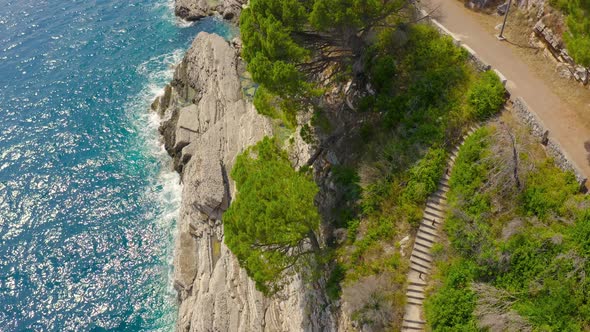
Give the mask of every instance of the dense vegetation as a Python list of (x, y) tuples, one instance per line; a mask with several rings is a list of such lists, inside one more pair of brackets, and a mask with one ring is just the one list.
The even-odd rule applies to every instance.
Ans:
[(369, 50), (373, 60), (367, 64), (367, 71), (371, 76), (371, 83), (377, 92), (360, 100), (359, 111), (369, 115), (377, 115), (375, 122), (365, 126), (368, 130), (361, 130), (358, 149), (363, 151), (360, 163), (351, 165), (358, 177), (348, 176), (349, 181), (341, 181), (343, 191), (352, 183), (362, 183), (361, 196), (352, 198), (353, 204), (344, 204), (348, 210), (337, 219), (337, 225), (346, 227), (348, 232), (347, 242), (336, 250), (339, 267), (347, 273), (342, 274), (342, 299), (350, 305), (351, 317), (360, 324), (368, 324), (377, 330), (399, 328), (404, 307), (406, 274), (409, 262), (399, 254), (404, 239), (419, 223), (428, 196), (437, 189), (437, 184), (445, 169), (448, 149), (457, 143), (467, 127), (476, 120), (489, 117), (499, 110), (504, 100), (504, 93), (499, 80), (493, 73), (478, 74), (468, 63), (466, 52), (455, 46), (450, 38), (440, 36), (437, 31), (426, 25), (403, 26), (397, 31), (385, 30), (380, 34), (378, 43)]
[[(532, 142), (528, 135), (500, 121), (487, 128), (482, 129), (468, 139), (462, 148), (451, 176), (449, 197), (450, 211), (444, 228), (450, 244), (437, 250), (438, 281), (426, 303), (426, 314), (433, 331), (477, 331), (483, 329), (519, 331), (581, 331), (590, 329), (590, 282), (586, 277), (590, 269), (589, 232), (590, 226), (590, 204), (584, 195), (578, 194), (579, 187), (573, 174), (561, 171), (540, 151), (535, 151), (536, 142)], [(517, 165), (507, 162), (514, 150), (518, 151)]]
[(304, 108), (317, 107), (317, 99), (322, 93), (319, 87), (325, 82), (342, 75), (362, 76), (364, 53), (374, 29), (391, 24), (393, 14), (399, 12), (410, 3), (406, 0), (387, 0), (379, 1), (357, 0), (308, 0), (304, 1), (282, 0), (252, 0), (242, 13), (240, 23), (240, 30), (244, 45), (243, 56), (255, 81), (261, 85), (259, 91), (255, 96), (254, 104), (264, 114), (293, 121), (294, 113)]
[[(327, 271), (327, 294), (334, 300), (341, 298), (345, 312), (356, 324), (369, 326), (374, 330), (399, 329), (404, 308), (408, 255), (403, 256), (402, 251), (408, 251), (408, 239), (418, 224), (428, 196), (437, 189), (437, 183), (444, 172), (448, 153), (471, 124), (494, 115), (504, 103), (504, 90), (495, 73), (477, 73), (470, 65), (466, 52), (428, 25), (409, 23), (417, 20), (408, 1), (326, 0), (293, 1), (289, 0), (252, 0), (240, 19), (244, 44), (243, 55), (254, 78), (260, 85), (253, 100), (260, 113), (279, 119), (288, 127), (295, 128), (298, 113), (311, 109), (315, 112), (311, 122), (302, 125), (300, 135), (307, 141), (314, 140), (312, 126), (326, 133), (331, 127), (323, 95), (327, 90), (350, 83), (356, 93), (353, 98), (354, 109), (345, 109), (355, 121), (347, 133), (349, 155), (344, 164), (331, 165), (328, 172), (339, 195), (336, 209), (327, 215), (328, 228), (344, 231), (345, 236), (337, 240), (328, 238), (329, 248), (322, 248), (322, 257), (334, 258), (321, 268)], [(240, 261), (254, 275), (253, 267), (267, 264), (259, 261), (260, 252), (250, 253), (253, 232), (235, 228), (232, 250), (242, 250)], [(230, 211), (236, 228), (248, 213), (249, 224), (264, 223), (257, 214), (243, 210), (239, 213)], [(263, 268), (258, 277), (262, 284), (278, 282), (276, 270), (266, 273)], [(304, 207), (294, 200), (285, 199), (286, 208), (313, 209), (312, 205)], [(307, 242), (305, 232), (297, 231), (294, 240)], [(238, 200), (245, 198), (242, 184), (238, 183)], [(265, 181), (262, 186), (276, 186), (272, 181)], [(279, 264), (291, 258), (280, 255)], [(260, 164), (248, 170), (259, 172)], [(348, 96), (338, 95), (342, 104)], [(284, 217), (275, 222), (287, 222)], [(252, 190), (251, 198), (258, 194)]]
[(568, 51), (577, 63), (583, 66), (590, 67), (590, 0), (550, 0), (552, 5), (560, 9), (566, 14), (568, 31), (564, 35), (564, 39), (566, 43)]
[(293, 170), (285, 152), (280, 149), (274, 140), (267, 137), (260, 142), (239, 155), (230, 175), (235, 182), (238, 193), (228, 210), (224, 213), (225, 241), (228, 247), (236, 256), (249, 275), (256, 283), (257, 288), (266, 294), (271, 294), (280, 289), (285, 276), (309, 254), (318, 252), (320, 248), (314, 232), (318, 229), (320, 219), (313, 200), (319, 189), (309, 175)]

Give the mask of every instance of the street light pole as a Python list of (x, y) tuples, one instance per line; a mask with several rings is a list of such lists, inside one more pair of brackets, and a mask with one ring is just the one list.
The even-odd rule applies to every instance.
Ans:
[(507, 20), (507, 19), (511, 5), (512, 0), (509, 0), (505, 15), (502, 26), (501, 31), (498, 37), (498, 39), (502, 41), (506, 39), (503, 35), (503, 34)]

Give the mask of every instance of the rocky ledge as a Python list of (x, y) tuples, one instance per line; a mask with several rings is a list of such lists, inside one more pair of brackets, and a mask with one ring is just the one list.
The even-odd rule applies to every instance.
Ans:
[(180, 18), (191, 21), (195, 21), (207, 16), (217, 13), (222, 15), (226, 20), (236, 20), (238, 19), (243, 6), (248, 3), (248, 0), (176, 0), (175, 5), (175, 14)]
[(165, 147), (174, 160), (174, 167), (181, 174), (183, 183), (182, 203), (178, 223), (174, 262), (174, 282), (180, 302), (177, 331), (300, 331), (331, 330), (332, 320), (326, 312), (322, 294), (296, 277), (282, 293), (272, 298), (266, 298), (260, 293), (223, 242), (224, 234), (221, 218), (235, 193), (235, 186), (228, 175), (239, 153), (265, 136), (271, 134), (272, 126), (268, 119), (258, 114), (251, 103), (244, 100), (239, 74), (242, 68), (237, 50), (220, 36), (201, 32), (194, 41), (183, 60), (176, 69), (173, 81), (166, 87), (164, 95), (155, 99), (152, 108), (164, 118), (160, 130), (164, 138)]

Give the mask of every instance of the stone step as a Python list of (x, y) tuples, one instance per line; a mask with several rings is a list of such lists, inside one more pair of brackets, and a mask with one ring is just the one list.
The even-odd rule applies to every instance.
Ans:
[(431, 195), (426, 199), (426, 203), (427, 205), (429, 204), (440, 205), (442, 209), (443, 208), (446, 208), (447, 204), (446, 205), (447, 200), (446, 198), (433, 195)]
[(423, 278), (424, 278), (430, 274), (430, 269), (427, 269), (415, 264), (411, 263), (410, 265), (410, 269), (423, 274)]
[(412, 298), (407, 298), (407, 303), (415, 305), (422, 306), (423, 304), (423, 300), (416, 299)]
[(427, 220), (423, 219), (419, 227), (422, 228), (426, 228), (431, 230), (437, 232), (438, 230), (437, 226), (440, 224), (435, 222), (434, 226), (432, 226), (432, 222), (429, 220)]
[(441, 206), (439, 207), (442, 209), (446, 209), (447, 205), (446, 203), (446, 199), (434, 196), (430, 196), (427, 200), (427, 207), (429, 203), (430, 204)]
[(442, 219), (444, 219), (444, 212), (433, 209), (427, 206), (424, 211), (424, 218), (429, 218), (427, 219), (432, 220), (433, 218), (437, 220)]
[(423, 235), (417, 235), (415, 243), (422, 247), (427, 248), (429, 251), (431, 247), (432, 249), (433, 244), (436, 243), (436, 239), (434, 239), (422, 236)]
[[(445, 174), (444, 172), (441, 178), (442, 181), (448, 181), (450, 178), (450, 171), (448, 175), (445, 171)], [(449, 167), (450, 170), (452, 170), (452, 167)]]
[(413, 331), (424, 331), (425, 325), (425, 323), (420, 323), (416, 321), (404, 320), (402, 326), (402, 328), (407, 329)]
[(439, 190), (435, 192), (429, 197), (437, 199), (440, 201), (446, 202), (447, 198), (445, 193)]
[(420, 227), (418, 232), (421, 232), (432, 236), (436, 238), (439, 238), (439, 236), (437, 232), (427, 228), (428, 227)]
[(445, 214), (445, 211), (439, 206), (435, 204), (429, 203), (428, 202), (424, 211), (429, 214), (434, 215), (440, 218), (444, 218)]
[(414, 292), (407, 292), (407, 294), (406, 294), (409, 300), (410, 298), (413, 299), (422, 300), (422, 302), (425, 298), (425, 297), (424, 293)]
[(431, 264), (432, 264), (433, 260), (432, 256), (429, 254), (425, 254), (425, 253), (414, 250), (412, 253), (412, 256), (414, 256), (419, 259), (423, 261), (425, 261)]
[(425, 289), (425, 285), (419, 285), (409, 284), (407, 290), (407, 292), (411, 292), (420, 293), (424, 294)]
[(414, 328), (406, 327), (402, 327), (402, 332), (410, 332), (425, 331), (423, 328)]
[(415, 251), (418, 248), (419, 251), (427, 252), (429, 253), (431, 248), (433, 244), (434, 243), (426, 241), (419, 239), (418, 239), (415, 241), (414, 248)]
[(430, 247), (428, 247), (421, 245), (415, 245), (412, 251), (412, 253), (413, 255), (415, 251), (416, 252), (420, 253), (424, 255), (430, 255)]
[(426, 287), (427, 285), (428, 284), (424, 281), (420, 280), (421, 281), (411, 281), (409, 282), (409, 286), (418, 287)]
[(417, 265), (426, 270), (430, 271), (432, 268), (432, 264), (422, 261), (418, 259), (414, 256), (411, 256), (410, 259), (411, 264), (413, 265)]
[(439, 183), (438, 190), (439, 191), (445, 195), (445, 198), (448, 193), (450, 188), (449, 186), (442, 185), (444, 184)]
[[(426, 209), (425, 209), (422, 221), (427, 224), (433, 227), (436, 227), (443, 223), (444, 219), (444, 213), (440, 213), (436, 215), (433, 214), (435, 213), (431, 210), (426, 211)], [(433, 226), (432, 223), (434, 220), (435, 225)]]
[(437, 237), (424, 233), (419, 230), (416, 236), (417, 236), (417, 238), (421, 239), (427, 242), (434, 243), (437, 241)]
[(431, 196), (435, 196), (444, 199), (446, 199), (446, 191), (445, 191), (439, 187), (436, 191), (431, 194)]

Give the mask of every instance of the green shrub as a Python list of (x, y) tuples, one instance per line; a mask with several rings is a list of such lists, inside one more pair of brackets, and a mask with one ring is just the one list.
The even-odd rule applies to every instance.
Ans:
[(357, 219), (352, 219), (348, 221), (347, 226), (347, 239), (349, 243), (354, 243), (355, 240), (357, 235), (358, 229), (360, 225), (360, 221)]
[(442, 287), (436, 291), (433, 295), (428, 296), (425, 302), (425, 313), (428, 323), (434, 332), (443, 331), (478, 331), (473, 314), (476, 303), (476, 295), (470, 288), (470, 284), (476, 276), (477, 270), (473, 262), (465, 260), (459, 260), (451, 263), (443, 269), (443, 274), (445, 278)]
[(569, 254), (555, 256), (546, 263), (542, 271), (532, 281), (534, 292), (529, 292), (528, 296), (524, 297), (514, 308), (541, 329), (552, 331), (581, 331), (586, 330), (581, 326), (587, 326), (590, 312), (590, 305), (588, 301), (590, 294), (590, 284), (584, 278), (585, 271), (580, 271), (579, 258)]
[[(484, 322), (492, 315), (502, 315), (511, 311), (521, 315), (521, 324), (530, 325), (533, 331), (582, 331), (590, 327), (590, 281), (586, 276), (590, 271), (590, 213), (588, 209), (588, 198), (578, 194), (578, 185), (573, 174), (559, 170), (551, 160), (545, 160), (535, 168), (524, 172), (526, 179), (523, 183), (522, 193), (515, 196), (512, 200), (498, 199), (496, 191), (488, 189), (487, 182), (495, 178), (498, 165), (492, 165), (491, 151), (499, 148), (490, 144), (500, 144), (495, 140), (490, 139), (491, 129), (480, 129), (468, 138), (461, 148), (451, 175), (449, 198), (450, 213), (444, 228), (453, 247), (445, 250), (445, 255), (433, 253), (440, 271), (441, 285), (425, 302), (426, 316), (434, 331), (464, 331), (477, 330), (473, 313), (475, 297), (480, 295), (486, 304), (491, 299), (498, 303), (491, 309), (484, 304)], [(475, 294), (465, 285), (473, 282), (489, 284), (499, 291), (495, 294), (485, 292)], [(508, 325), (504, 325), (505, 330), (512, 330)], [(465, 266), (456, 268), (457, 264)]]
[(577, 219), (575, 226), (571, 231), (572, 237), (575, 241), (577, 245), (579, 251), (584, 255), (590, 257), (590, 210), (584, 210)]
[(301, 128), (300, 131), (300, 135), (303, 141), (308, 144), (310, 145), (314, 145), (316, 142), (315, 138), (312, 132), (311, 128), (308, 124), (304, 124)]
[(354, 168), (339, 165), (335, 165), (332, 169), (332, 176), (335, 183), (344, 187), (345, 195), (344, 193), (346, 199), (351, 201), (358, 200), (361, 196), (362, 189), (359, 184), (360, 178), (357, 172)]
[(492, 71), (488, 71), (483, 73), (482, 73), (478, 80), (473, 84), (467, 94), (468, 101), (472, 108), (476, 118), (482, 120), (494, 115), (500, 110), (505, 101), (505, 89), (497, 75)]
[(410, 86), (408, 90), (410, 98), (407, 105), (408, 110), (432, 107), (436, 105), (446, 105), (449, 101), (449, 93), (455, 89), (460, 84), (468, 82), (466, 65), (467, 55), (464, 50), (454, 45), (452, 39), (447, 36), (441, 36), (437, 30), (427, 25), (417, 25), (412, 27), (406, 47), (410, 52), (404, 60), (403, 66), (411, 71)]
[(590, 0), (552, 0), (551, 4), (564, 12), (567, 17), (566, 21), (568, 29), (563, 36), (569, 53), (575, 61), (577, 63), (583, 66), (590, 66)]
[(298, 109), (296, 103), (289, 103), (270, 92), (265, 87), (261, 86), (258, 87), (254, 96), (253, 103), (258, 113), (267, 117), (280, 120), (287, 128), (294, 129), (297, 125), (296, 116)]
[(537, 216), (540, 218), (546, 218), (551, 212), (561, 216), (565, 213), (564, 208), (565, 201), (579, 190), (579, 186), (576, 180), (575, 175), (571, 172), (563, 172), (553, 165), (553, 161), (547, 161), (539, 166), (538, 171), (530, 175), (527, 181), (526, 188), (522, 194), (523, 206), (527, 214)]
[(487, 179), (488, 173), (491, 166), (486, 158), (489, 153), (488, 149), (489, 145), (489, 129), (485, 128), (481, 128), (466, 139), (460, 150), (453, 169), (451, 175), (449, 182), (452, 189), (449, 195), (449, 200), (452, 205), (456, 205), (461, 204), (470, 217), (478, 218), (490, 210), (490, 206), (489, 197), (485, 194), (480, 192), (480, 188), (483, 186)]
[(344, 279), (345, 275), (345, 271), (342, 265), (338, 263), (336, 263), (329, 276), (326, 282), (326, 292), (329, 298), (333, 300), (338, 300), (340, 297), (342, 292), (341, 283)]
[[(281, 150), (273, 139), (265, 137), (262, 141), (239, 155), (230, 175), (236, 181), (237, 195), (229, 208), (223, 215), (225, 242), (230, 250), (235, 254), (240, 264), (255, 282), (258, 289), (267, 295), (273, 293), (281, 288), (284, 274), (292, 266), (298, 264), (299, 260), (306, 255), (320, 250), (314, 232), (319, 228), (320, 217), (313, 201), (319, 189), (307, 174), (295, 171), (292, 167), (285, 152)], [(311, 243), (312, 247), (311, 252), (304, 249), (304, 243)]]
[(438, 182), (442, 177), (446, 164), (446, 159), (447, 155), (445, 150), (440, 148), (435, 149), (430, 149), (422, 159), (413, 167), (409, 171), (410, 177), (407, 183), (407, 185), (402, 195), (402, 199), (406, 202), (414, 203), (419, 205), (424, 204), (429, 195), (436, 191), (438, 187)]
[(395, 80), (396, 65), (394, 56), (389, 55), (385, 55), (377, 58), (371, 69), (371, 76), (373, 85), (375, 89), (379, 92), (390, 92), (393, 88)]

